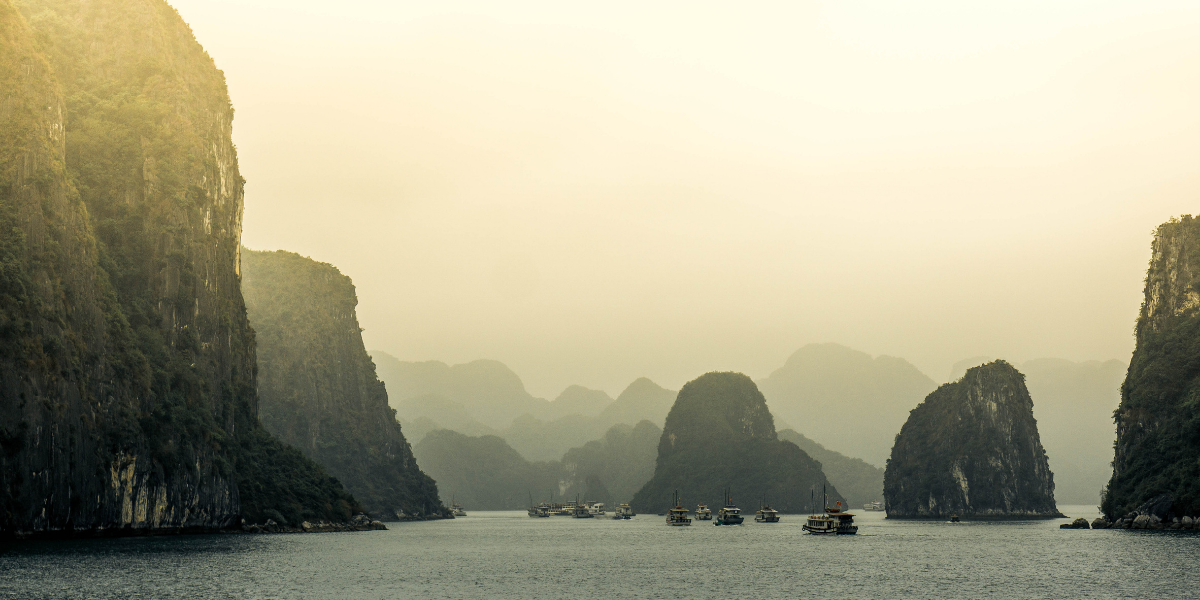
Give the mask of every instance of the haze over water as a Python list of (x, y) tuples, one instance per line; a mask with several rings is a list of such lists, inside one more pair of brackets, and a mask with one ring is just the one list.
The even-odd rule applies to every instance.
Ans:
[(244, 242), (252, 248), (293, 250), (336, 265), (356, 282), (367, 345), (406, 360), (499, 358), (522, 375), (535, 395), (551, 398), (572, 382), (614, 393), (642, 375), (673, 389), (706, 370), (739, 370), (761, 378), (804, 343), (835, 341), (875, 354), (904, 356), (940, 382), (955, 361), (972, 356), (1128, 360), (1152, 228), (1171, 216), (1195, 211), (1200, 6), (1182, 1), (942, 2), (610, 2), (592, 5), (545, 2), (312, 2), (180, 0), (174, 4), (227, 76), (237, 114), (234, 135), (247, 185)]
[[(523, 512), (477, 513), (452, 521), (394, 524), (389, 532), (266, 536), (220, 535), (26, 543), (0, 551), (0, 598), (23, 599), (86, 597), (99, 600), (137, 598), (342, 599), (350, 589), (355, 599), (436, 598), (939, 598), (1194, 598), (1193, 566), (1200, 560), (1200, 537), (1189, 531), (1165, 534), (1107, 530), (1058, 530), (1057, 521), (943, 523), (884, 520), (881, 512), (859, 515), (859, 535), (826, 537), (803, 534), (801, 515), (785, 515), (779, 524), (718, 527), (705, 523), (683, 528), (667, 527), (660, 516), (641, 515), (629, 521), (528, 518)], [(1096, 515), (1094, 507), (1060, 507), (1071, 517)]]

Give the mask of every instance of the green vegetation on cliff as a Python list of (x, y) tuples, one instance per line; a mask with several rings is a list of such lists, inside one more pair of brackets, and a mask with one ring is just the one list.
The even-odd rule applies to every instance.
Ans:
[(1053, 479), (1033, 415), (1033, 404), (1021, 373), (1005, 361), (998, 361), (968, 370), (961, 381), (942, 385), (914, 409), (898, 435), (885, 471), (884, 492), (889, 518), (943, 518), (955, 514), (968, 517), (1011, 518), (1060, 517), (1055, 504)]
[(388, 517), (444, 515), (448, 510), (440, 504), (434, 481), (419, 469), (389, 402), (384, 384), (377, 379), (374, 364), (365, 351), (355, 310), (357, 299), (353, 282), (333, 266), (285, 251), (261, 252), (244, 249), (242, 255), (244, 295), (249, 318), (257, 334), (260, 417), (265, 428), (326, 468), (341, 481), (370, 512)]
[[(752, 380), (739, 373), (708, 373), (686, 384), (681, 390), (667, 417), (661, 438), (653, 478), (633, 497), (633, 508), (640, 512), (659, 512), (667, 506), (674, 491), (678, 490), (688, 504), (703, 502), (712, 506), (722, 506), (722, 491), (728, 486), (743, 509), (752, 508), (763, 499), (782, 512), (800, 512), (811, 510), (810, 500), (813, 490), (819, 496), (823, 487), (827, 487), (830, 501), (843, 500), (837, 490), (828, 484), (820, 465), (793, 443), (779, 439), (764, 397)], [(839, 418), (838, 414), (829, 414), (830, 419)]]
[(1102, 511), (1111, 519), (1120, 518), (1150, 500), (1164, 495), (1170, 499), (1170, 511), (1178, 515), (1200, 515), (1200, 219), (1186, 216), (1161, 224), (1155, 235), (1145, 285), (1145, 297), (1136, 325), (1136, 346), (1121, 393), (1121, 403), (1115, 414), (1117, 433), (1113, 473), (1102, 502)]
[(222, 76), (176, 12), (162, 0), (21, 0), (18, 15), (8, 0), (0, 0), (0, 137), (0, 262), (0, 335), (4, 336), (0, 370), (3, 459), (4, 533), (25, 534), (94, 529), (219, 528), (273, 514), (341, 521), (357, 509), (353, 499), (311, 462), (291, 453), (260, 430), (254, 376), (254, 338), (244, 313), (237, 271), (244, 185), (230, 136), (233, 114)]

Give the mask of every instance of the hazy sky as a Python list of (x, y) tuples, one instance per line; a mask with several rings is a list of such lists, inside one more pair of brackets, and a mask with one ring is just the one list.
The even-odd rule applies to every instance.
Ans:
[(173, 2), (226, 75), (237, 114), (234, 136), (247, 185), (244, 243), (253, 249), (288, 249), (335, 265), (355, 280), (366, 345), (409, 360), (498, 358), (517, 370), (533, 393), (552, 398), (570, 382), (617, 392), (638, 375), (674, 387), (708, 370), (738, 370), (762, 378), (803, 343), (836, 341), (865, 351), (905, 357), (939, 381), (958, 359), (976, 355), (1128, 360), (1153, 227), (1174, 215), (1200, 211), (1200, 2), (1087, 1), (577, 2), (177, 0)]

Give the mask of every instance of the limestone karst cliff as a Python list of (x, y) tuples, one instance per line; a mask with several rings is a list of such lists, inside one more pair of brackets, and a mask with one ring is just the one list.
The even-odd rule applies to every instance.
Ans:
[(1102, 511), (1111, 519), (1120, 519), (1144, 506), (1156, 506), (1153, 517), (1164, 518), (1200, 515), (1200, 219), (1185, 215), (1161, 225), (1155, 233), (1144, 289), (1144, 299), (1136, 325), (1136, 343), (1115, 416), (1117, 435), (1112, 476), (1102, 501)]
[[(676, 489), (690, 506), (702, 502), (714, 507), (722, 506), (722, 491), (729, 487), (737, 503), (752, 512), (764, 499), (780, 512), (801, 512), (812, 510), (811, 502), (814, 490), (819, 504), (823, 487), (827, 489), (831, 502), (843, 500), (837, 490), (829, 484), (819, 464), (793, 443), (778, 439), (773, 419), (762, 394), (750, 378), (740, 373), (716, 372), (703, 375), (682, 387), (667, 417), (659, 445), (653, 478), (633, 497), (632, 505), (637, 512), (663, 512)], [(829, 419), (840, 418), (839, 414), (828, 414)]]
[(176, 12), (162, 0), (23, 0), (19, 5), (0, 0), (0, 263), (0, 503), (0, 535), (55, 535), (220, 528), (272, 515), (331, 520), (348, 519), (357, 507), (352, 497), (314, 464), (270, 437), (258, 424), (254, 374), (254, 338), (244, 313), (238, 275), (243, 184), (230, 134), (233, 115), (223, 77)]
[(420, 469), (388, 403), (387, 391), (376, 375), (375, 366), (364, 347), (356, 312), (357, 298), (352, 281), (334, 266), (284, 251), (264, 252), (242, 249), (242, 288), (250, 321), (257, 334), (259, 407), (262, 423), (273, 435), (302, 451), (339, 479), (371, 513), (387, 518), (446, 515), (447, 509), (439, 502), (436, 484)]
[(1054, 500), (1054, 483), (1033, 415), (1033, 403), (1020, 372), (1003, 360), (969, 369), (960, 381), (942, 385), (913, 410), (896, 439), (884, 474), (884, 492), (888, 518), (943, 518), (953, 515), (980, 518), (1046, 518), (1060, 516)]

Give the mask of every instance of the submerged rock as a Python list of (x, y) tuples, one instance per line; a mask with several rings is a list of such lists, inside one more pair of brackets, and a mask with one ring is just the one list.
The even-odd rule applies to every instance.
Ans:
[(1089, 529), (1090, 527), (1089, 522), (1084, 518), (1077, 518), (1069, 523), (1060, 524), (1060, 528), (1065, 529)]
[(1055, 504), (1053, 479), (1032, 412), (1033, 404), (1021, 373), (1005, 361), (998, 361), (968, 370), (960, 381), (943, 385), (913, 410), (897, 438), (885, 471), (884, 492), (888, 518), (945, 518), (951, 515), (979, 518), (1061, 518)]

